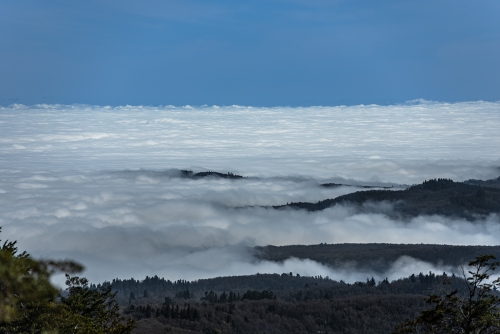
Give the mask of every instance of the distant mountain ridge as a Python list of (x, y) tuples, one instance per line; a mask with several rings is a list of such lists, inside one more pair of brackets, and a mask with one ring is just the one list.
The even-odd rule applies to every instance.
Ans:
[(420, 184), (412, 186), (404, 190), (374, 190), (360, 191), (330, 199), (323, 200), (315, 203), (303, 202), (295, 202), (272, 207), (276, 209), (294, 208), (310, 211), (320, 211), (338, 204), (345, 204), (356, 205), (362, 210), (374, 210), (362, 206), (367, 203), (389, 202), (394, 205), (394, 211), (386, 214), (400, 218), (410, 218), (422, 215), (439, 215), (463, 218), (471, 221), (479, 218), (483, 218), (492, 213), (500, 213), (500, 188), (482, 185), (495, 185), (500, 184), (500, 179), (484, 181), (470, 180), (466, 182), (455, 182), (449, 179), (431, 179)]
[(500, 246), (481, 246), (473, 245), (469, 246), (457, 245), (419, 244), (400, 244), (378, 243), (361, 244), (357, 243), (331, 244), (324, 243), (315, 245), (259, 246), (255, 247), (256, 255), (259, 259), (277, 262), (282, 262), (292, 257), (300, 259), (310, 259), (334, 268), (342, 268), (348, 265), (351, 269), (372, 271), (382, 273), (388, 270), (401, 256), (407, 256), (417, 260), (424, 261), (439, 266), (446, 266), (457, 267), (471, 261), (477, 254), (493, 254), (500, 260)]
[(181, 177), (186, 178), (198, 179), (211, 177), (229, 179), (241, 179), (246, 178), (240, 175), (234, 174), (230, 172), (226, 173), (222, 173), (213, 171), (200, 172), (196, 173), (190, 170), (181, 170)]

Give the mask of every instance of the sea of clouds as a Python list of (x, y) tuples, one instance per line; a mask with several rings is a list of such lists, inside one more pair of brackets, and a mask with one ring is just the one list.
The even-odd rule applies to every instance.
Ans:
[[(418, 243), (500, 245), (500, 221), (496, 215), (473, 223), (436, 216), (415, 218), (408, 222), (396, 221), (385, 215), (392, 209), (389, 204), (381, 205), (377, 214), (367, 214), (350, 207), (338, 206), (319, 212), (275, 210), (266, 206), (302, 201), (313, 202), (361, 190), (357, 187), (323, 188), (319, 184), (329, 182), (357, 185), (393, 186), (397, 189), (431, 178), (444, 177), (456, 180), (497, 178), (500, 174), (500, 103), (476, 102), (451, 104), (420, 101), (420, 103), (390, 106), (356, 106), (295, 108), (207, 107), (157, 107), (131, 106), (115, 107), (48, 105), (0, 107), (0, 213), (1, 239), (18, 239), (20, 247), (39, 257), (76, 259), (87, 267), (84, 275), (93, 281), (156, 275), (171, 279), (196, 279), (227, 275), (292, 272), (304, 275), (320, 275), (348, 281), (363, 280), (372, 273), (330, 268), (309, 260), (288, 259), (283, 264), (257, 260), (251, 251), (254, 245), (273, 245), (360, 242)], [(374, 276), (393, 279), (415, 272), (453, 270), (402, 257), (389, 271)], [(179, 178), (179, 169), (238, 173), (249, 177), (241, 180)]]

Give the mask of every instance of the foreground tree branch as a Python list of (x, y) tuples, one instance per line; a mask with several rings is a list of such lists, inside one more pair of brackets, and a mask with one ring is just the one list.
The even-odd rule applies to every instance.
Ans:
[(57, 272), (75, 273), (81, 271), (84, 267), (72, 261), (41, 261), (33, 259), (26, 252), (18, 253), (16, 242), (6, 240), (0, 250), (0, 333), (26, 333), (117, 334), (129, 334), (135, 326), (132, 320), (126, 321), (120, 314), (119, 306), (114, 300), (115, 296), (110, 287), (93, 289), (89, 288), (87, 279), (66, 275), (67, 292), (66, 296), (59, 296), (58, 290), (50, 284), (50, 276)]
[(455, 290), (449, 292), (442, 296), (432, 294), (426, 298), (427, 303), (433, 304), (434, 308), (422, 311), (420, 315), (414, 320), (408, 320), (398, 326), (394, 333), (450, 333), (473, 334), (483, 334), (500, 333), (500, 297), (496, 290), (500, 283), (500, 279), (489, 282), (491, 274), (495, 272), (500, 264), (493, 255), (481, 255), (469, 263), (470, 270), (466, 271), (462, 266), (462, 274), (466, 283), (463, 291)]

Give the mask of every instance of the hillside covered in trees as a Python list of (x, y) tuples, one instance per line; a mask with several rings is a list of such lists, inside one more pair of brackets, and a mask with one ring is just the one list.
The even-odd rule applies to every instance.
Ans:
[(255, 247), (255, 254), (259, 259), (280, 262), (293, 257), (301, 259), (310, 259), (335, 268), (341, 268), (347, 265), (358, 270), (368, 270), (378, 273), (382, 273), (388, 270), (399, 257), (406, 256), (436, 265), (457, 267), (468, 261), (472, 257), (477, 254), (492, 254), (500, 259), (500, 246), (466, 246), (419, 244), (386, 244), (382, 243), (362, 244), (328, 244), (309, 245), (267, 246)]
[(197, 179), (204, 178), (208, 178), (212, 177), (213, 178), (234, 179), (243, 179), (244, 177), (240, 175), (234, 174), (230, 172), (226, 173), (223, 173), (214, 171), (210, 171), (194, 173), (193, 171), (189, 170), (181, 170), (180, 173), (180, 177), (184, 178)]
[[(378, 281), (371, 277), (351, 284), (326, 277), (302, 277), (296, 273), (264, 274), (212, 278), (193, 281), (178, 280), (173, 281), (155, 276), (143, 280), (127, 279), (116, 279), (111, 282), (105, 282), (101, 287), (111, 286), (125, 314), (138, 322), (134, 333), (160, 333), (164, 331), (179, 333), (190, 331), (205, 333), (309, 333), (313, 332), (330, 333), (390, 333), (404, 320), (413, 318), (429, 306), (423, 299), (430, 294), (442, 294), (444, 290), (456, 289), (461, 292), (466, 286), (463, 276), (430, 273), (416, 273), (392, 282), (386, 279)], [(368, 269), (381, 272), (398, 258), (404, 255), (432, 263), (457, 267), (469, 261), (477, 254), (494, 254), (500, 258), (500, 246), (474, 246), (375, 244), (343, 244), (333, 245), (322, 244), (307, 246), (299, 245), (258, 247), (256, 251), (261, 259), (272, 261), (283, 261), (291, 256), (312, 259), (333, 267), (349, 262), (353, 270)]]
[[(457, 182), (447, 179), (431, 179), (420, 184), (412, 186), (404, 190), (369, 190), (356, 192), (330, 199), (323, 200), (315, 203), (301, 202), (288, 203), (288, 205), (272, 206), (276, 209), (284, 209), (288, 208), (318, 211), (337, 205), (355, 205), (362, 211), (371, 212), (376, 211), (375, 207), (364, 204), (371, 203), (389, 202), (393, 204), (393, 211), (385, 213), (396, 218), (410, 218), (422, 215), (439, 215), (462, 218), (472, 220), (494, 213), (500, 213), (500, 188), (484, 186), (481, 182), (470, 181), (467, 183)], [(484, 185), (489, 185), (490, 181), (484, 181)]]
[[(147, 277), (144, 281), (116, 279), (103, 285), (110, 284), (117, 293), (117, 300), (121, 302), (124, 314), (136, 320), (137, 326), (133, 333), (184, 333), (188, 331), (207, 333), (391, 333), (399, 323), (414, 316), (428, 307), (424, 300), (425, 295), (442, 292), (444, 282), (448, 288), (461, 289), (465, 287), (463, 279), (457, 276), (441, 275), (430, 273), (413, 275), (390, 282), (386, 279), (378, 282), (368, 277), (366, 281), (349, 284), (342, 281), (338, 282), (325, 277), (301, 277), (292, 273), (282, 274), (260, 274), (248, 276), (222, 277), (191, 282), (181, 280), (174, 282), (156, 277)], [(262, 288), (271, 286), (271, 290)]]

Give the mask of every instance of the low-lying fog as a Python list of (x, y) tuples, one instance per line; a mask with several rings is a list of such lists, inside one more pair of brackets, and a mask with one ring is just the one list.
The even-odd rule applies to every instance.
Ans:
[[(330, 182), (358, 185), (395, 185), (395, 189), (436, 177), (448, 177), (458, 181), (472, 178), (487, 179), (499, 176), (500, 103), (472, 102), (457, 104), (422, 103), (417, 105), (291, 108), (201, 107), (197, 108), (152, 107), (20, 106), (0, 108), (0, 208), (1, 239), (17, 239), (20, 247), (38, 257), (75, 259), (86, 266), (85, 276), (95, 282), (117, 277), (142, 279), (147, 275), (156, 275), (171, 279), (195, 279), (229, 275), (293, 272), (303, 275), (322, 275), (347, 281), (364, 280), (374, 273), (356, 272), (347, 267), (334, 270), (309, 260), (290, 259), (281, 264), (257, 260), (252, 254), (251, 246), (357, 242), (421, 243), (496, 245), (500, 243), (500, 221), (496, 215), (474, 223), (436, 216), (415, 218), (409, 222), (395, 221), (384, 215), (392, 209), (388, 204), (380, 205), (379, 214), (362, 213), (351, 207), (338, 206), (319, 212), (280, 210), (262, 207), (300, 201), (316, 201), (360, 190), (356, 187), (323, 188), (318, 184)], [(398, 260), (390, 271), (375, 276), (392, 279), (418, 272), (451, 270), (403, 257)], [(178, 178), (175, 168), (232, 172), (253, 177), (238, 180)]]

